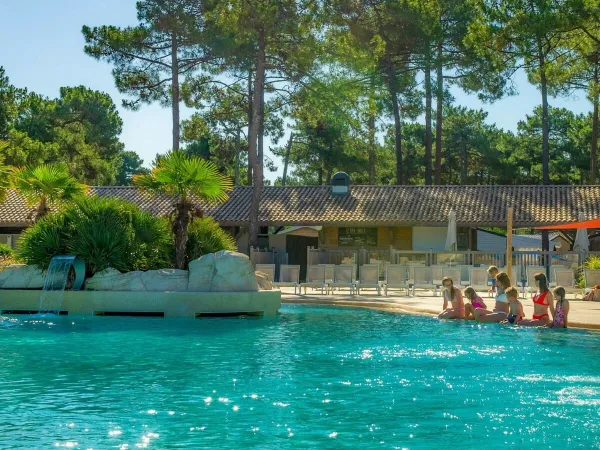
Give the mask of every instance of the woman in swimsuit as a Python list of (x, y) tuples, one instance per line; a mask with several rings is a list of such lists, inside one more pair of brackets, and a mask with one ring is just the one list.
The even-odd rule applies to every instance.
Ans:
[(465, 304), (465, 319), (474, 319), (474, 313), (475, 309), (486, 309), (487, 307), (482, 299), (476, 292), (472, 287), (467, 287), (464, 291), (464, 296), (471, 302)]
[(570, 307), (569, 302), (566, 298), (565, 288), (558, 286), (553, 291), (553, 295), (556, 300), (556, 304), (555, 309), (554, 318), (553, 322), (546, 325), (546, 327), (551, 328), (568, 328), (568, 314)]
[(475, 320), (482, 322), (494, 322), (498, 323), (506, 320), (509, 312), (509, 303), (505, 293), (505, 290), (511, 286), (511, 281), (507, 273), (501, 271), (496, 277), (496, 300), (494, 309), (491, 311), (484, 309), (475, 309), (474, 312)]
[[(443, 310), (438, 317), (441, 319), (463, 319), (465, 316), (465, 307), (460, 289), (454, 288), (453, 281), (450, 277), (445, 277), (442, 281), (442, 285), (444, 289), (443, 294), (444, 299)], [(450, 302), (451, 307), (448, 306)]]
[(537, 293), (533, 296), (534, 310), (533, 319), (525, 319), (518, 322), (518, 325), (525, 326), (544, 326), (550, 323), (549, 311), (554, 318), (555, 313), (553, 296), (548, 287), (546, 275), (542, 273), (539, 273), (534, 276), (535, 283), (537, 288)]

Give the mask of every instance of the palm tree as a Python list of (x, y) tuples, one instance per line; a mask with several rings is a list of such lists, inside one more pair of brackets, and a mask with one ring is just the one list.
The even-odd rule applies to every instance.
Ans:
[(39, 220), (49, 212), (51, 208), (63, 202), (71, 200), (77, 196), (85, 194), (87, 186), (78, 182), (75, 178), (70, 175), (67, 166), (62, 164), (58, 165), (45, 164), (35, 167), (12, 168), (10, 172), (10, 179), (12, 187), (22, 195), (28, 205), (37, 207), (35, 221)]
[(164, 156), (159, 158), (150, 174), (136, 175), (133, 179), (133, 184), (153, 194), (165, 194), (174, 198), (173, 211), (175, 218), (172, 225), (172, 229), (175, 237), (176, 259), (176, 268), (181, 269), (185, 268), (186, 258), (186, 248), (188, 237), (188, 227), (196, 208), (194, 201), (199, 200), (214, 203), (222, 203), (228, 199), (227, 191), (232, 190), (233, 186), (231, 179), (225, 175), (221, 174), (213, 163), (198, 157), (188, 155), (180, 151), (170, 151)]
[[(7, 167), (0, 165), (0, 203), (3, 203), (6, 199), (8, 195), (8, 189), (10, 188), (9, 171)], [(0, 145), (2, 143), (0, 140)]]

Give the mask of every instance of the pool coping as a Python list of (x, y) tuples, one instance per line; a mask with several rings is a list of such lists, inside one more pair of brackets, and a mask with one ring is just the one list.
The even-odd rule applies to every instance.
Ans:
[[(282, 304), (308, 304), (330, 306), (364, 308), (393, 313), (418, 315), (430, 317), (437, 317), (440, 311), (432, 309), (415, 307), (395, 302), (394, 303), (375, 300), (365, 300), (359, 299), (355, 300), (341, 299), (325, 299), (319, 296), (297, 295), (282, 294), (281, 300)], [(569, 321), (569, 328), (575, 328), (596, 331), (600, 331), (600, 324), (592, 323), (577, 322)]]

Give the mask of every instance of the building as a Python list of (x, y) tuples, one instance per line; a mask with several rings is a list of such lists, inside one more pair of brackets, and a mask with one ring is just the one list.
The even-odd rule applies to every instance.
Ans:
[[(458, 250), (478, 250), (481, 237), (477, 229), (481, 227), (506, 227), (507, 208), (514, 207), (514, 228), (531, 228), (539, 226), (577, 222), (579, 213), (590, 219), (600, 218), (600, 186), (371, 186), (339, 184), (330, 186), (316, 186), (264, 187), (259, 218), (261, 229), (261, 246), (283, 248), (285, 238), (287, 251), (303, 251), (310, 243), (327, 249), (375, 248), (420, 251), (444, 251), (449, 211), (456, 212)], [(238, 239), (241, 249), (245, 249), (244, 229), (247, 225), (252, 191), (250, 187), (241, 186), (235, 188), (227, 202), (217, 206), (201, 205), (206, 215), (211, 216)], [(18, 194), (10, 192), (8, 198), (0, 207), (0, 240), (14, 244), (20, 232), (30, 224), (34, 208), (28, 207)], [(172, 199), (166, 196), (152, 197), (132, 187), (90, 187), (89, 195), (110, 196), (134, 202), (144, 209), (159, 215), (167, 215), (171, 209)], [(299, 227), (282, 239), (281, 231), (285, 227)], [(297, 236), (307, 227), (312, 227), (306, 236)], [(269, 229), (280, 231), (269, 234)]]

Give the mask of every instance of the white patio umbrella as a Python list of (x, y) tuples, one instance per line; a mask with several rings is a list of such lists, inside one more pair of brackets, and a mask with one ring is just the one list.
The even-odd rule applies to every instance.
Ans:
[[(589, 244), (588, 233), (587, 228), (582, 228), (577, 230), (576, 235), (574, 243), (574, 251), (589, 251)], [(583, 214), (579, 214), (579, 221), (585, 221), (585, 217)]]
[(457, 244), (457, 232), (456, 219), (456, 215), (452, 209), (449, 214), (448, 221), (447, 235), (446, 240), (445, 249), (449, 251), (455, 251)]

